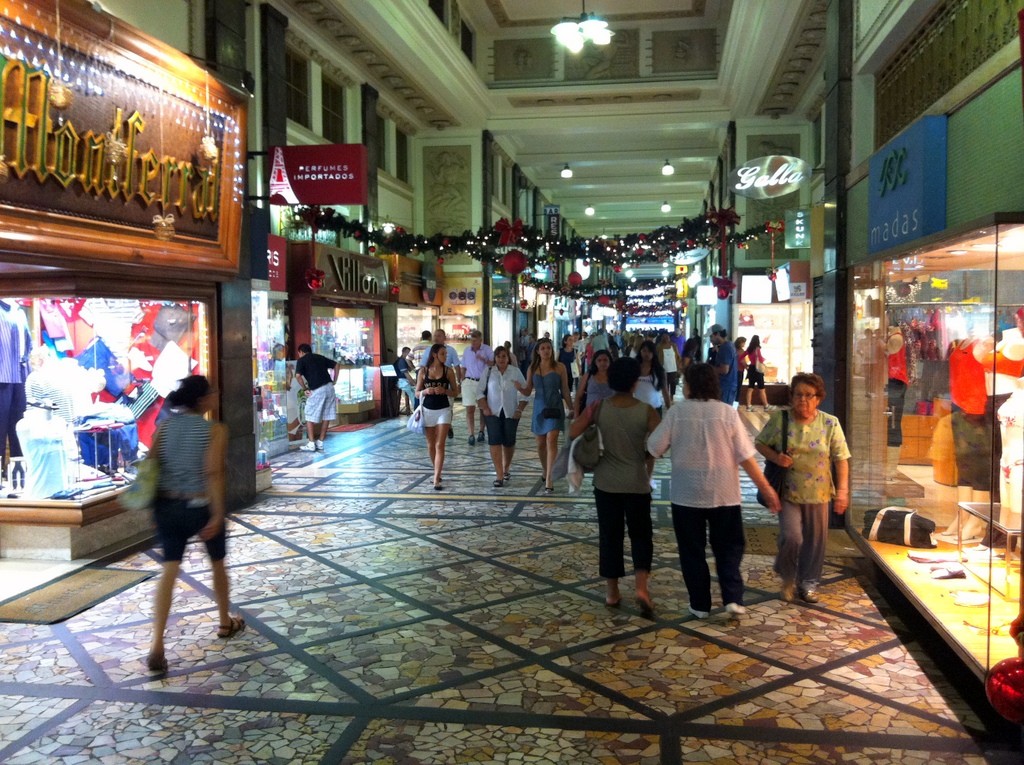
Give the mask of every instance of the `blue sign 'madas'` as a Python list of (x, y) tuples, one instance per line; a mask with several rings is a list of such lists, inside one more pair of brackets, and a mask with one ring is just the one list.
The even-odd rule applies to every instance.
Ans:
[(947, 166), (947, 121), (945, 116), (928, 116), (917, 121), (875, 153), (870, 160), (870, 179), (868, 217), (869, 222), (868, 253), (875, 253), (945, 229), (946, 224)]

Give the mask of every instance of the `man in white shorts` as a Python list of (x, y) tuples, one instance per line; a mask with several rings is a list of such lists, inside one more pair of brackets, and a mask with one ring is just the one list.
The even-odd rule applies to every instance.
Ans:
[[(310, 345), (305, 343), (298, 346), (298, 359), (296, 363), (295, 374), (303, 389), (310, 392), (305, 404), (305, 416), (307, 428), (308, 442), (300, 448), (305, 451), (324, 451), (324, 442), (330, 424), (336, 416), (336, 396), (334, 386), (334, 376), (336, 372), (336, 362), (319, 354), (313, 353)], [(319, 423), (319, 435), (317, 439), (316, 427)]]
[(491, 347), (483, 343), (481, 331), (475, 329), (470, 334), (471, 342), (470, 347), (464, 350), (460, 363), (462, 382), (461, 380), (462, 400), (465, 407), (469, 429), (468, 443), (472, 446), (477, 442), (485, 443), (485, 438), (483, 418), (481, 413), (480, 432), (476, 433), (475, 420), (476, 404), (478, 397), (479, 384), (489, 366), (493, 365), (494, 357)]

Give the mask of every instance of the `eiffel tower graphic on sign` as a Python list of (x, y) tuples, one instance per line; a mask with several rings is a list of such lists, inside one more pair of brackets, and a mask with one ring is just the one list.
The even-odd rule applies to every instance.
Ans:
[(273, 160), (270, 175), (270, 203), (280, 205), (298, 205), (299, 201), (292, 189), (287, 173), (284, 160), (282, 147), (275, 147)]

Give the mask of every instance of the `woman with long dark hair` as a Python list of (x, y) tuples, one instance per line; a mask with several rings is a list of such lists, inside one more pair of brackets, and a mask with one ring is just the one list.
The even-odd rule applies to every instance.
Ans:
[(610, 387), (608, 383), (608, 370), (612, 362), (612, 357), (610, 352), (606, 350), (599, 350), (594, 352), (590, 366), (580, 381), (574, 405), (574, 414), (578, 417), (584, 407), (614, 395), (614, 391)]
[(764, 359), (761, 350), (760, 336), (755, 334), (751, 338), (744, 355), (748, 383), (744, 394), (747, 411), (752, 411), (751, 398), (753, 389), (757, 388), (762, 405), (766, 411), (771, 411), (774, 407), (769, 407), (765, 388)]
[(203, 416), (213, 408), (216, 396), (205, 376), (195, 375), (182, 380), (178, 388), (167, 396), (166, 405), (171, 414), (158, 426), (148, 458), (159, 462), (159, 479), (154, 511), (158, 540), (163, 552), (163, 570), (155, 592), (152, 639), (147, 664), (149, 671), (165, 673), (169, 667), (165, 656), (164, 635), (172, 601), (174, 587), (188, 540), (195, 535), (204, 542), (211, 562), (213, 590), (219, 618), (217, 637), (228, 638), (245, 628), (242, 616), (231, 614), (228, 577), (224, 561), (226, 553), (225, 512), (225, 470), (228, 435), (226, 426), (207, 419)]
[(556, 360), (552, 342), (547, 338), (542, 338), (535, 345), (531, 364), (526, 376), (526, 386), (515, 385), (522, 395), (528, 396), (536, 389), (532, 421), (532, 430), (537, 439), (538, 453), (547, 495), (553, 493), (552, 470), (558, 450), (558, 438), (565, 426), (565, 413), (567, 409), (571, 412), (572, 404), (568, 387), (568, 373), (564, 365)]
[(445, 457), (447, 436), (452, 422), (452, 410), (450, 397), (459, 395), (459, 387), (454, 369), (446, 365), (447, 349), (443, 343), (434, 343), (429, 351), (426, 363), (420, 367), (417, 378), (416, 392), (422, 403), (421, 413), (424, 419), (424, 430), (429, 458), (433, 467), (434, 490), (443, 490), (442, 473)]
[(634, 394), (636, 398), (648, 404), (658, 412), (659, 416), (671, 405), (666, 372), (660, 362), (656, 348), (652, 341), (646, 340), (640, 344), (637, 359), (640, 365), (640, 374)]

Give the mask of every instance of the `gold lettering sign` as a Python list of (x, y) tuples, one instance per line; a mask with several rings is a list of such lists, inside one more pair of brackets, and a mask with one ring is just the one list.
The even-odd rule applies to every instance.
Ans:
[[(147, 121), (137, 109), (126, 115), (123, 108), (101, 100), (99, 104), (111, 106), (110, 123), (84, 130), (70, 118), (55, 122), (47, 99), (50, 78), (46, 71), (0, 55), (0, 107), (2, 111), (2, 149), (13, 175), (20, 179), (33, 179), (39, 186), (53, 181), (64, 189), (100, 200), (118, 201), (147, 208), (153, 207), (198, 222), (216, 223), (219, 217), (221, 162), (217, 161), (208, 167), (172, 156), (159, 154), (159, 142), (148, 135), (145, 149), (143, 138), (147, 133)], [(108, 145), (112, 139), (124, 143), (123, 159), (109, 162)]]

